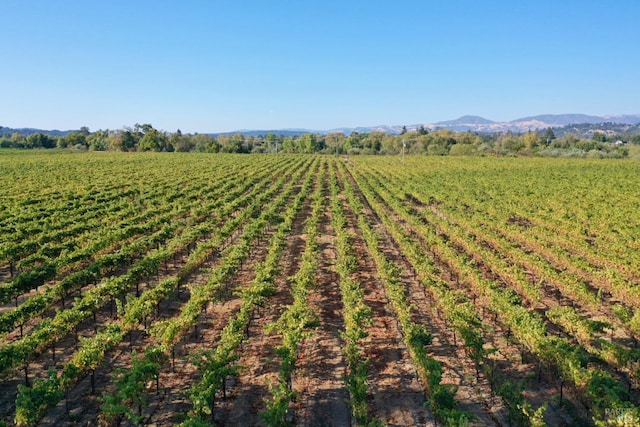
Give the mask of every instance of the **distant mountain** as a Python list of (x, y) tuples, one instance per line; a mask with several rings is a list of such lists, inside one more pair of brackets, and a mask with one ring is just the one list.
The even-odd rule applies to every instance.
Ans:
[[(339, 132), (349, 136), (352, 132), (363, 133), (379, 132), (390, 134), (400, 134), (405, 127), (408, 132), (416, 131), (421, 125), (430, 131), (440, 129), (447, 129), (459, 132), (495, 133), (508, 131), (519, 133), (549, 128), (563, 128), (569, 126), (584, 125), (613, 124), (626, 125), (634, 127), (640, 124), (640, 114), (595, 116), (582, 114), (546, 114), (522, 118), (506, 122), (497, 122), (478, 116), (466, 115), (454, 120), (443, 121), (432, 123), (405, 125), (383, 125), (363, 127), (346, 127), (327, 130), (300, 129), (294, 128), (270, 130), (240, 130), (229, 132), (208, 133), (214, 136), (241, 133), (246, 136), (264, 136), (270, 133), (280, 136), (298, 136), (305, 133), (326, 134), (334, 132)], [(65, 136), (75, 130), (45, 130), (29, 128), (14, 129), (0, 126), (0, 136), (7, 135), (17, 132), (26, 135), (37, 133), (42, 133), (54, 136)], [(624, 125), (619, 127), (624, 130)]]
[(549, 128), (558, 128), (578, 124), (595, 124), (611, 122), (616, 123), (634, 125), (640, 123), (640, 115), (595, 116), (580, 114), (563, 114), (555, 115), (547, 114), (517, 119), (507, 122), (492, 122), (489, 120), (478, 118), (475, 123), (471, 122), (467, 117), (475, 118), (477, 116), (465, 116), (459, 119), (447, 122), (440, 122), (425, 126), (431, 129), (443, 128), (458, 131), (469, 131), (483, 133), (505, 132), (509, 131), (518, 133), (530, 130), (537, 130)]
[(614, 123), (632, 125), (640, 124), (640, 115), (620, 115), (596, 116), (581, 114), (563, 114), (555, 115), (547, 114), (517, 119), (507, 122), (497, 122), (478, 116), (466, 115), (454, 120), (442, 121), (434, 123), (416, 124), (403, 126), (399, 125), (383, 125), (367, 127), (347, 128), (338, 128), (327, 131), (318, 131), (306, 130), (310, 132), (324, 134), (332, 132), (341, 132), (348, 136), (351, 132), (368, 133), (376, 131), (391, 134), (400, 134), (404, 126), (408, 132), (417, 130), (421, 125), (431, 131), (439, 129), (447, 129), (458, 132), (494, 133), (511, 131), (517, 133), (521, 133), (530, 130), (537, 130), (549, 128), (559, 128), (571, 125), (584, 124)]
[(640, 123), (633, 124), (616, 122), (606, 122), (604, 123), (598, 123), (570, 124), (562, 127), (554, 128), (554, 133), (556, 137), (560, 137), (569, 133), (584, 139), (591, 139), (596, 132), (605, 134), (610, 137), (617, 135), (640, 134)]
[(541, 115), (514, 120), (510, 122), (515, 124), (531, 122), (538, 122), (546, 124), (552, 127), (559, 127), (571, 124), (586, 123), (590, 124), (599, 123), (606, 121), (603, 117), (593, 116), (581, 114), (563, 114), (557, 115), (548, 114), (544, 115)]
[(479, 125), (490, 125), (496, 123), (496, 122), (489, 120), (479, 116), (466, 115), (454, 120), (444, 121), (435, 123), (436, 126), (456, 126)]
[(67, 130), (63, 131), (57, 130), (46, 130), (31, 128), (11, 128), (0, 126), (0, 136), (5, 135), (10, 135), (14, 133), (18, 133), (24, 135), (29, 135), (37, 133), (41, 133), (53, 136), (65, 136), (72, 132), (78, 131), (76, 130)]
[[(379, 125), (377, 126), (364, 127), (348, 128), (337, 128), (326, 131), (318, 131), (318, 133), (324, 134), (340, 132), (346, 135), (353, 133), (351, 132), (364, 133), (379, 132), (383, 133), (392, 134), (398, 134), (402, 132), (403, 125)], [(421, 125), (414, 125), (412, 126), (406, 126), (408, 131), (415, 131)]]
[(637, 115), (623, 115), (603, 116), (606, 122), (623, 124), (635, 125), (640, 124), (640, 115), (636, 114)]

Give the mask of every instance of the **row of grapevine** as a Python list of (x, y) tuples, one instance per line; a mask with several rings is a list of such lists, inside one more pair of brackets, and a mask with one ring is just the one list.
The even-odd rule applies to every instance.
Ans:
[[(114, 242), (122, 241), (137, 234), (150, 232), (148, 227), (143, 226), (139, 228), (134, 227), (140, 221), (159, 220), (163, 222), (178, 221), (197, 206), (198, 199), (190, 200), (188, 194), (199, 188), (192, 183), (178, 190), (189, 202), (178, 205), (165, 200), (159, 206), (155, 206), (154, 201), (172, 195), (164, 193), (159, 189), (137, 203), (150, 203), (150, 208), (139, 215), (131, 215), (135, 211), (132, 205), (121, 215), (102, 215), (97, 218), (96, 224), (85, 223), (82, 212), (74, 211), (68, 212), (74, 223), (83, 217), (83, 222), (91, 232), (84, 235), (94, 236), (89, 240), (71, 239), (63, 243), (65, 251), (50, 254), (50, 256), (40, 260), (39, 265), (31, 271), (26, 271), (7, 282), (0, 289), (0, 302), (5, 303), (12, 298), (24, 292), (42, 285), (48, 280), (52, 279), (59, 273), (68, 274), (75, 270), (68, 265), (79, 262), (92, 256)], [(3, 247), (5, 251), (17, 251), (15, 247), (4, 243)], [(43, 258), (38, 252), (34, 252), (30, 257)], [(219, 190), (208, 186), (209, 191)], [(25, 244), (24, 239), (21, 244)]]
[(306, 236), (305, 248), (300, 261), (299, 269), (289, 280), (290, 291), (293, 297), (293, 303), (288, 305), (276, 322), (266, 327), (267, 331), (274, 331), (282, 336), (282, 341), (275, 351), (279, 359), (280, 366), (277, 383), (270, 385), (271, 398), (266, 400), (266, 409), (262, 414), (262, 418), (268, 426), (281, 426), (287, 424), (287, 414), (290, 403), (294, 395), (291, 378), (293, 373), (298, 355), (298, 350), (302, 341), (310, 338), (311, 334), (309, 328), (313, 327), (317, 320), (307, 304), (307, 298), (314, 285), (314, 277), (317, 265), (318, 247), (317, 243), (319, 219), (323, 212), (324, 204), (323, 191), (324, 193), (323, 176), (325, 172), (324, 163), (321, 169), (322, 174), (315, 176), (315, 189), (311, 197), (311, 215), (307, 217), (304, 232)]
[[(536, 410), (525, 400), (521, 390), (510, 381), (494, 370), (494, 365), (489, 358), (492, 350), (486, 347), (483, 336), (485, 329), (475, 308), (474, 302), (470, 301), (466, 293), (450, 288), (446, 281), (440, 277), (441, 271), (428, 256), (427, 252), (414, 235), (408, 233), (383, 209), (376, 194), (357, 173), (355, 178), (363, 194), (401, 249), (431, 297), (431, 301), (435, 304), (453, 333), (454, 346), (456, 343), (456, 336), (461, 337), (463, 349), (476, 368), (476, 377), (482, 372), (488, 379), (493, 393), (500, 395), (509, 409), (509, 418), (516, 423), (537, 423), (545, 410), (544, 406)], [(434, 368), (434, 373), (431, 377), (430, 382), (436, 385), (442, 373), (438, 374), (438, 370)], [(454, 408), (454, 401), (450, 398), (445, 400), (445, 407)], [(444, 387), (441, 393), (451, 396), (451, 392)]]
[[(466, 425), (470, 419), (469, 415), (459, 410), (455, 401), (455, 388), (442, 384), (443, 369), (440, 363), (428, 355), (427, 347), (431, 342), (431, 335), (426, 325), (416, 323), (412, 319), (412, 313), (413, 307), (407, 299), (405, 287), (401, 280), (399, 267), (391, 262), (380, 249), (379, 235), (371, 226), (363, 213), (363, 207), (360, 201), (356, 197), (348, 179), (342, 178), (345, 185), (345, 191), (353, 210), (357, 213), (358, 224), (370, 253), (375, 261), (379, 274), (385, 286), (386, 292), (401, 325), (404, 339), (413, 361), (424, 384), (432, 411), (441, 421), (448, 425)], [(343, 169), (342, 173), (346, 173)]]
[[(607, 312), (606, 308), (599, 303), (598, 298), (585, 287), (584, 283), (565, 273), (560, 273), (547, 264), (540, 261), (535, 255), (513, 248), (507, 252), (506, 244), (487, 234), (490, 228), (486, 226), (482, 231), (478, 231), (462, 220), (456, 219), (457, 224), (453, 224), (449, 216), (448, 223), (440, 228), (469, 254), (473, 254), (478, 263), (489, 265), (491, 270), (528, 302), (528, 307), (540, 306), (544, 291), (540, 284), (545, 283), (547, 287), (553, 285), (571, 300), (573, 305), (582, 305), (590, 309)], [(588, 350), (601, 357), (617, 369), (625, 370), (637, 383), (638, 374), (637, 369), (640, 353), (635, 349), (595, 336), (595, 334), (604, 335), (605, 329), (613, 331), (614, 325), (619, 329), (626, 327), (613, 316), (609, 317), (614, 323), (591, 320), (580, 315), (571, 307), (563, 307), (556, 305), (550, 307), (545, 305), (546, 309), (545, 317), (566, 331)], [(591, 332), (578, 335), (566, 327), (567, 322), (585, 327)], [(531, 282), (528, 276), (532, 272), (545, 279)], [(428, 215), (429, 220), (438, 220), (432, 215)], [(509, 253), (512, 258), (505, 258), (503, 253)], [(566, 317), (571, 309), (570, 322)], [(596, 351), (596, 347), (602, 349), (604, 353)], [(476, 238), (469, 239), (469, 235)]]
[[(547, 264), (542, 262), (534, 255), (513, 248), (508, 252), (505, 242), (497, 243), (494, 236), (487, 236), (490, 226), (483, 227), (482, 231), (475, 229), (461, 218), (456, 216), (457, 224), (452, 222), (451, 216), (447, 215), (447, 221), (439, 221), (429, 208), (421, 212), (422, 219), (438, 223), (439, 233), (445, 233), (460, 247), (469, 254), (473, 254), (477, 263), (488, 264), (491, 270), (497, 273), (509, 286), (534, 305), (540, 302), (541, 292), (539, 285), (531, 282), (525, 273), (532, 271), (537, 272), (538, 277), (545, 277), (559, 289), (573, 298), (572, 303), (579, 302), (591, 308), (598, 305), (596, 296), (590, 293), (583, 283), (565, 272), (561, 274)], [(612, 325), (606, 322), (586, 320), (572, 309), (569, 323), (588, 325), (591, 333), (577, 337), (579, 343), (592, 353), (607, 361), (617, 369), (625, 370), (637, 382), (638, 351), (594, 336), (596, 332), (602, 334), (605, 328), (612, 329)], [(567, 325), (569, 313), (568, 307), (553, 306), (545, 313), (549, 320), (557, 324), (564, 330), (568, 330)], [(486, 247), (499, 247), (505, 250), (496, 254)], [(512, 258), (503, 258), (503, 253), (509, 253)], [(479, 226), (483, 222), (476, 221)], [(425, 213), (431, 213), (428, 217)]]
[[(81, 171), (83, 175), (97, 176), (101, 184), (99, 192), (88, 180), (89, 191), (73, 190), (78, 186), (75, 182), (67, 188), (60, 188), (54, 193), (43, 197), (25, 210), (23, 203), (16, 203), (12, 206), (6, 206), (6, 212), (12, 213), (11, 220), (6, 226), (19, 230), (12, 233), (10, 229), (3, 230), (0, 253), (9, 252), (18, 257), (21, 253), (32, 255), (40, 246), (52, 242), (58, 243), (72, 236), (75, 232), (65, 231), (70, 226), (79, 233), (91, 230), (77, 237), (90, 238), (105, 225), (110, 225), (126, 218), (127, 214), (160, 205), (173, 204), (177, 201), (194, 200), (191, 195), (205, 194), (213, 190), (212, 186), (224, 184), (225, 179), (222, 168), (214, 170), (216, 175), (213, 182), (204, 181), (204, 172), (212, 179), (210, 171), (198, 171), (200, 176), (186, 173), (176, 176), (169, 176), (158, 170), (158, 174), (144, 177), (150, 185), (146, 187), (131, 184), (136, 181), (129, 181), (127, 176), (118, 175), (118, 171), (102, 166)], [(68, 196), (62, 198), (63, 202), (59, 207), (55, 200), (57, 193), (69, 191)], [(236, 174), (238, 165), (228, 164), (226, 170), (235, 174), (230, 176), (241, 176), (242, 172)], [(103, 181), (108, 178), (121, 180), (117, 185), (110, 186)], [(31, 217), (25, 216), (32, 208), (38, 215)], [(135, 167), (143, 166), (147, 174), (152, 164), (143, 164)], [(0, 256), (0, 265), (7, 260), (5, 256)], [(19, 260), (14, 257), (10, 260), (15, 263)], [(23, 184), (20, 190), (25, 191)], [(66, 166), (72, 167), (73, 163)]]
[[(104, 279), (95, 287), (88, 290), (77, 300), (71, 308), (58, 312), (53, 319), (45, 319), (28, 335), (19, 340), (0, 347), (0, 372), (5, 372), (15, 366), (26, 362), (36, 353), (40, 352), (54, 342), (74, 330), (77, 325), (94, 313), (109, 301), (121, 295), (133, 286), (138, 286), (140, 280), (149, 277), (158, 273), (162, 262), (172, 258), (175, 254), (184, 250), (203, 235), (211, 230), (210, 226), (205, 227), (192, 227), (165, 242), (165, 246), (161, 249), (152, 250), (133, 264), (125, 274)], [(246, 209), (242, 215), (233, 218), (217, 231), (223, 239), (253, 214), (252, 210)], [(228, 215), (237, 209), (232, 202), (224, 216)], [(259, 205), (254, 201), (257, 211)], [(140, 293), (138, 288), (135, 293)]]
[[(167, 189), (161, 187), (156, 189), (153, 193), (145, 194), (133, 204), (127, 198), (131, 195), (114, 193), (113, 196), (94, 204), (71, 206), (65, 212), (64, 223), (47, 224), (40, 220), (29, 218), (27, 224), (37, 221), (38, 230), (30, 229), (19, 232), (11, 239), (5, 240), (2, 244), (2, 258), (12, 266), (19, 270), (23, 270), (35, 262), (52, 261), (57, 261), (57, 257), (64, 251), (72, 251), (90, 244), (96, 232), (112, 224), (121, 222), (126, 223), (138, 211), (140, 207), (167, 195)], [(183, 190), (190, 190), (189, 183), (183, 183)], [(156, 207), (150, 204), (150, 208)], [(68, 223), (69, 227), (64, 226)]]
[(372, 322), (372, 311), (364, 302), (364, 285), (355, 280), (351, 276), (357, 268), (358, 263), (353, 253), (352, 238), (347, 229), (347, 220), (344, 207), (338, 196), (339, 190), (337, 177), (332, 163), (330, 171), (331, 211), (332, 215), (331, 220), (336, 236), (336, 270), (340, 279), (339, 283), (344, 310), (344, 325), (345, 329), (342, 337), (344, 341), (344, 352), (348, 369), (345, 380), (350, 396), (350, 404), (352, 408), (355, 421), (357, 425), (367, 425), (378, 420), (372, 420), (369, 414), (368, 387), (366, 382), (369, 362), (361, 353), (361, 341), (368, 336), (366, 329)]
[[(276, 183), (270, 190), (264, 193), (249, 206), (243, 215), (231, 219), (223, 227), (218, 229), (215, 236), (199, 244), (191, 253), (183, 268), (175, 276), (166, 278), (154, 287), (146, 290), (138, 297), (129, 297), (117, 320), (110, 323), (93, 337), (82, 341), (81, 346), (72, 359), (64, 368), (59, 378), (58, 390), (68, 391), (84, 373), (95, 370), (100, 364), (107, 352), (121, 341), (127, 333), (143, 323), (156, 309), (157, 304), (165, 298), (183, 282), (212, 254), (220, 250), (222, 243), (233, 228), (238, 227), (247, 218), (258, 212), (260, 208), (272, 195), (276, 194), (286, 177), (282, 177), (280, 185)], [(239, 260), (237, 255), (246, 256), (246, 250), (233, 252), (233, 249), (246, 248), (259, 234), (265, 223), (263, 217), (271, 214), (279, 202), (274, 204), (274, 208), (266, 210), (252, 223), (244, 226), (241, 246), (233, 246), (229, 256), (224, 256), (220, 267), (225, 274), (229, 274), (237, 267)], [(183, 306), (183, 314), (177, 320), (176, 324), (185, 328), (185, 324), (193, 324), (201, 310), (185, 309)], [(34, 390), (44, 383), (38, 382), (32, 388), (22, 387), (17, 401), (25, 402), (24, 395), (33, 395)], [(18, 411), (16, 417), (21, 414), (26, 420), (39, 418), (46, 407), (35, 413), (28, 413), (29, 417), (25, 417), (25, 411)], [(151, 351), (147, 351), (145, 357), (157, 358), (161, 348)], [(195, 297), (192, 291), (192, 297), (187, 304), (193, 306)], [(167, 326), (167, 321), (156, 322), (155, 328), (159, 328), (158, 323)], [(34, 395), (43, 396), (47, 394), (42, 392)], [(27, 407), (40, 407), (30, 403)], [(200, 300), (195, 303), (203, 304)], [(52, 389), (49, 384), (50, 394)]]
[(335, 419), (361, 425), (427, 423), (451, 425), (635, 425), (640, 417), (640, 293), (640, 234), (633, 218), (639, 205), (637, 162), (601, 162), (546, 159), (435, 158), (337, 157), (270, 155), (245, 156), (168, 153), (53, 153), (0, 156), (5, 189), (0, 201), (0, 424), (26, 425), (72, 423), (209, 425), (219, 423), (282, 425)]
[[(626, 400), (626, 393), (607, 371), (587, 367), (581, 350), (572, 346), (566, 339), (547, 336), (544, 322), (536, 315), (521, 304), (519, 299), (512, 290), (500, 287), (488, 280), (478, 268), (471, 255), (464, 251), (460, 252), (443, 234), (438, 235), (429, 227), (425, 226), (415, 218), (415, 213), (402, 204), (398, 199), (386, 194), (386, 200), (423, 238), (427, 239), (431, 248), (438, 253), (439, 258), (446, 261), (448, 268), (455, 272), (472, 290), (491, 311), (495, 312), (500, 321), (524, 348), (536, 355), (542, 363), (557, 369), (563, 379), (576, 387), (591, 404), (594, 419), (602, 421), (606, 418), (606, 409), (611, 408), (623, 408), (630, 411), (634, 410), (634, 406)], [(381, 186), (381, 182), (369, 176), (370, 182), (377, 186)]]
[[(227, 377), (237, 374), (239, 367), (235, 364), (238, 357), (237, 349), (241, 342), (247, 337), (248, 327), (256, 307), (264, 305), (274, 289), (274, 280), (279, 271), (279, 260), (286, 247), (286, 237), (290, 233), (293, 222), (302, 208), (305, 200), (308, 196), (316, 173), (311, 171), (307, 176), (300, 190), (284, 212), (276, 215), (273, 220), (278, 226), (270, 241), (267, 254), (264, 260), (255, 266), (255, 277), (250, 284), (239, 291), (242, 301), (238, 312), (223, 329), (219, 340), (213, 348), (199, 353), (193, 358), (201, 373), (201, 380), (193, 384), (189, 392), (193, 407), (183, 425), (196, 425), (200, 422), (205, 424), (208, 417), (213, 421), (215, 417), (215, 400), (217, 393), (221, 390), (226, 393), (225, 386)], [(213, 286), (220, 286), (220, 280), (218, 276), (214, 276)], [(289, 196), (290, 192), (286, 192), (285, 196)]]

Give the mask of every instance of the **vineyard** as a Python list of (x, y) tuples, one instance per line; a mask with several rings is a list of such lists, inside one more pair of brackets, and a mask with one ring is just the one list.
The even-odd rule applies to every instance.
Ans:
[(182, 153), (53, 153), (0, 151), (3, 188), (0, 199), (0, 425), (303, 425), (472, 425), (479, 426), (638, 425), (640, 421), (640, 253), (640, 164), (631, 160), (423, 157), (349, 157), (298, 155), (237, 155)]

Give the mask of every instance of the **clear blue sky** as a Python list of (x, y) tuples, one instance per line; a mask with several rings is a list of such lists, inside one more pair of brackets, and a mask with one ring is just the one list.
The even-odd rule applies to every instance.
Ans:
[(386, 124), (430, 123), (472, 114), (499, 121), (546, 113), (626, 114), (640, 113), (640, 1), (634, 0), (387, 1), (275, 1), (2, 0), (0, 42), (0, 126), (15, 127), (112, 129), (144, 122), (167, 131), (210, 132), (250, 129), (308, 128), (315, 129)]

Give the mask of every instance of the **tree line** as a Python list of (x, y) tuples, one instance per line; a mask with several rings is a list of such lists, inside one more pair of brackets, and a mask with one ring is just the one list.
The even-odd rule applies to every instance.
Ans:
[(287, 136), (270, 133), (256, 136), (239, 133), (214, 135), (208, 134), (183, 134), (180, 130), (169, 132), (156, 129), (150, 124), (137, 124), (133, 126), (115, 130), (99, 130), (92, 132), (85, 126), (64, 136), (54, 136), (43, 133), (24, 135), (20, 133), (0, 134), (0, 148), (35, 149), (33, 148), (137, 152), (151, 151), (160, 152), (260, 153), (319, 153), (345, 155), (412, 154), (443, 155), (526, 155), (580, 157), (626, 157), (629, 151), (626, 144), (640, 144), (640, 134), (622, 135), (596, 131), (588, 139), (569, 132), (557, 138), (551, 127), (545, 130), (516, 133), (511, 132), (486, 134), (438, 129), (430, 132), (422, 126), (411, 133), (404, 130), (397, 135), (380, 132), (361, 133), (353, 132), (348, 135), (341, 133), (315, 134), (307, 133), (297, 136)]

